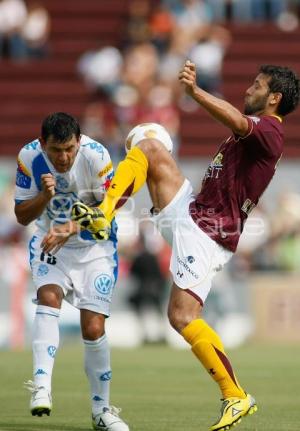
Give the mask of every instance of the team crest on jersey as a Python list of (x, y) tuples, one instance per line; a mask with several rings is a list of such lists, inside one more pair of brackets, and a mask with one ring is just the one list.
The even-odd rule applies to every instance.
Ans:
[(56, 184), (59, 189), (67, 189), (69, 185), (66, 179), (61, 176), (57, 176), (56, 179)]
[(223, 154), (222, 153), (218, 153), (215, 158), (214, 158), (212, 163), (213, 167), (221, 167), (223, 166), (222, 162), (223, 158)]
[(42, 264), (38, 266), (37, 276), (40, 277), (44, 276), (48, 274), (49, 270), (48, 266), (46, 264)]

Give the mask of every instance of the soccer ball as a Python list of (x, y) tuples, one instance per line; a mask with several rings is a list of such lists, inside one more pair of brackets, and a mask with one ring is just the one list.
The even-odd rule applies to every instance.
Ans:
[(126, 139), (125, 144), (126, 153), (132, 148), (138, 144), (141, 140), (149, 138), (155, 139), (161, 142), (168, 151), (168, 152), (172, 153), (173, 148), (173, 144), (170, 136), (166, 129), (162, 125), (155, 123), (144, 123), (136, 126), (130, 131)]

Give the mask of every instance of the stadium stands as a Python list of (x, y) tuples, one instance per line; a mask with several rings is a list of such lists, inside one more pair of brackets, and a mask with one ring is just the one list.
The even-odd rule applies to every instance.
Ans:
[[(66, 111), (80, 118), (90, 98), (89, 92), (76, 70), (76, 62), (82, 53), (109, 44), (120, 45), (125, 31), (129, 0), (99, 1), (93, 0), (75, 1), (45, 0), (45, 4), (51, 15), (52, 25), (50, 49), (50, 57), (44, 60), (14, 63), (7, 60), (1, 60), (0, 75), (0, 92), (2, 99), (0, 110), (0, 155), (15, 155), (20, 147), (38, 134), (41, 120), (51, 111)], [(290, 33), (281, 31), (274, 25), (269, 24), (263, 25), (231, 25), (233, 40), (225, 59), (223, 76), (224, 80), (223, 94), (227, 100), (242, 108), (244, 92), (257, 72), (258, 66), (262, 63), (275, 63), (291, 66), (300, 74), (300, 29)], [(181, 141), (180, 156), (189, 157), (211, 155), (213, 149), (229, 132), (221, 125), (217, 125), (202, 109), (194, 112), (181, 112)], [(286, 156), (293, 157), (300, 156), (299, 140), (300, 132), (299, 111), (289, 117), (286, 127)]]

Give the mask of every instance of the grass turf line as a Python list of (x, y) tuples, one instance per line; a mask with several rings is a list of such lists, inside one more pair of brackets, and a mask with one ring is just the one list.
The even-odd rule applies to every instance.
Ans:
[[(173, 350), (164, 346), (146, 346), (138, 349), (130, 350), (112, 349), (113, 377), (111, 395), (112, 404), (123, 407), (122, 417), (128, 422), (131, 431), (205, 431), (218, 418), (220, 405), (220, 396), (217, 386), (204, 371), (192, 354), (187, 350)], [(83, 349), (80, 344), (73, 347), (66, 345), (58, 350), (53, 379), (53, 410), (50, 417), (32, 417), (28, 411), (29, 393), (22, 389), (23, 382), (31, 377), (31, 352), (1, 352), (0, 357), (1, 380), (0, 393), (0, 431), (86, 431), (91, 429), (89, 394), (88, 383), (83, 370)], [(228, 353), (242, 385), (257, 399), (259, 410), (254, 416), (244, 418), (236, 429), (242, 431), (300, 431), (300, 413), (299, 366), (300, 346), (281, 346), (249, 345)]]

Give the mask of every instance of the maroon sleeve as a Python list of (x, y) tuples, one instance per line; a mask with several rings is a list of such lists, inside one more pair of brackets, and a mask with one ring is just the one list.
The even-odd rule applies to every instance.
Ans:
[(249, 131), (247, 135), (241, 139), (245, 144), (251, 146), (251, 148), (255, 148), (256, 152), (262, 153), (266, 155), (274, 156), (274, 152), (276, 154), (281, 146), (282, 137), (279, 132), (278, 128), (274, 125), (274, 121), (279, 121), (270, 117), (255, 117), (245, 116), (248, 122), (249, 126)]

